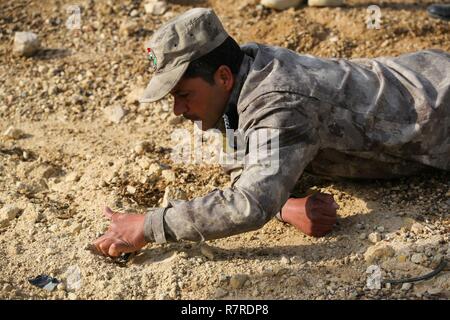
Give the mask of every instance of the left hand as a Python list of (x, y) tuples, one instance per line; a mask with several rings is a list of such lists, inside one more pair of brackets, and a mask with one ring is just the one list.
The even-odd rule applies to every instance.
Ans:
[(144, 237), (144, 229), (145, 215), (139, 214), (125, 214), (112, 211), (108, 206), (104, 210), (104, 215), (112, 221), (106, 233), (94, 241), (93, 243), (99, 253), (103, 254), (106, 256), (117, 257), (124, 253), (136, 252), (147, 244)]

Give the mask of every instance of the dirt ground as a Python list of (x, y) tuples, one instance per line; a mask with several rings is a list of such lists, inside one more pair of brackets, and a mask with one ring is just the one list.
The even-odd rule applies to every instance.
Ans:
[[(437, 172), (392, 181), (330, 182), (305, 174), (297, 188), (299, 194), (319, 190), (332, 193), (340, 206), (338, 225), (333, 233), (322, 239), (311, 238), (275, 220), (257, 231), (209, 242), (203, 247), (190, 242), (162, 245), (149, 245), (137, 255), (122, 263), (94, 255), (84, 248), (109, 225), (102, 215), (102, 207), (106, 204), (120, 211), (145, 212), (146, 208), (160, 206), (167, 186), (184, 192), (190, 199), (229, 184), (229, 178), (216, 166), (174, 164), (170, 159), (171, 134), (175, 128), (192, 129), (192, 125), (171, 115), (171, 100), (139, 105), (135, 98), (150, 78), (150, 67), (145, 56), (144, 43), (163, 22), (194, 6), (214, 7), (229, 33), (241, 43), (252, 41), (288, 47), (301, 53), (329, 57), (356, 58), (399, 54), (427, 48), (437, 48), (450, 51), (450, 23), (428, 18), (425, 9), (432, 1), (383, 1), (379, 3), (382, 15), (381, 29), (368, 29), (365, 22), (369, 1), (350, 1), (342, 8), (316, 8), (304, 6), (280, 12), (261, 8), (256, 0), (169, 1), (169, 11), (162, 16), (146, 15), (142, 1), (78, 1), (82, 6), (81, 30), (68, 30), (65, 25), (68, 15), (65, 8), (71, 1), (43, 1), (1, 0), (0, 9), (0, 210), (16, 209), (17, 213), (0, 226), (0, 298), (5, 299), (448, 299), (450, 295), (450, 274), (447, 268), (434, 278), (411, 285), (385, 285), (379, 290), (367, 288), (367, 266), (380, 266), (383, 278), (392, 279), (416, 276), (428, 273), (444, 258), (450, 259), (449, 235), (450, 173)], [(32, 58), (17, 57), (11, 53), (15, 31), (33, 31), (39, 35), (44, 49)], [(64, 282), (51, 292), (32, 286), (27, 280), (41, 274), (51, 275)], [(1, 134), (11, 125), (25, 133), (13, 139)], [(127, 114), (115, 124), (110, 118), (122, 110)], [(157, 166), (157, 180), (148, 180), (148, 171)], [(149, 141), (146, 151), (135, 147), (139, 141)], [(76, 274), (67, 274), (68, 267), (79, 272), (79, 282)], [(160, 168), (166, 170), (164, 175), (159, 175)]]

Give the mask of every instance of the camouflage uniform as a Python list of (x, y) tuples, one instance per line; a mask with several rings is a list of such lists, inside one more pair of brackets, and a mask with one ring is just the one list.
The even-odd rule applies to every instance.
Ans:
[(262, 175), (263, 165), (249, 165), (242, 168), (227, 168), (234, 173), (232, 186), (223, 190), (215, 190), (205, 196), (189, 201), (173, 201), (168, 208), (152, 209), (146, 217), (145, 234), (147, 240), (162, 243), (168, 241), (187, 240), (200, 241), (224, 237), (260, 228), (272, 218), (286, 202), (291, 191), (305, 169), (324, 176), (359, 178), (386, 178), (413, 174), (431, 167), (450, 171), (450, 54), (441, 51), (429, 50), (388, 58), (344, 60), (340, 59), (323, 59), (307, 55), (299, 55), (287, 49), (251, 43), (241, 47), (246, 54), (230, 98), (225, 114), (229, 127), (241, 129), (244, 135), (251, 130), (274, 128), (280, 131), (279, 170), (273, 175)]

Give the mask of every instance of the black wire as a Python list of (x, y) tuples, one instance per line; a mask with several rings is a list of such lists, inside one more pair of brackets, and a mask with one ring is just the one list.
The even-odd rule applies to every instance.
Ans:
[(422, 276), (411, 278), (402, 279), (394, 280), (383, 280), (382, 283), (399, 284), (404, 283), (415, 282), (429, 279), (433, 277), (439, 273), (446, 267), (447, 263), (446, 259), (442, 259), (442, 260), (436, 269), (429, 273)]

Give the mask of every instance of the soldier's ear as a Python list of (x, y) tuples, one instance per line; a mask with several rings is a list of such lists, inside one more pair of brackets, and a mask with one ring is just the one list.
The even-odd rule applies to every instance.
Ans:
[(228, 66), (224, 65), (222, 65), (218, 68), (217, 72), (218, 78), (219, 83), (229, 92), (232, 88), (234, 84), (234, 76), (231, 70)]

